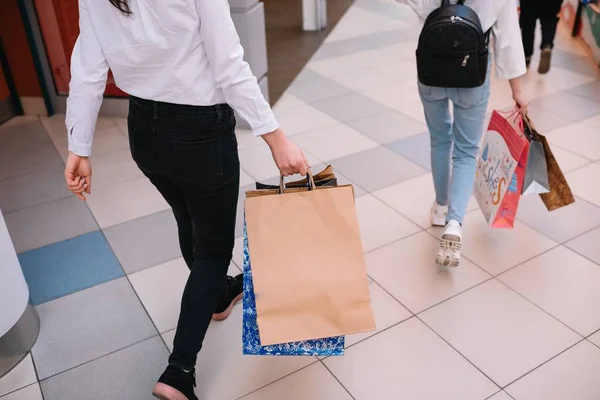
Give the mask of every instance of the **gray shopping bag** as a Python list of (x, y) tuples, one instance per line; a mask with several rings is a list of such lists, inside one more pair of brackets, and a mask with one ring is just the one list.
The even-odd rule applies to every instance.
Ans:
[(534, 139), (531, 139), (528, 158), (522, 193), (522, 195), (541, 194), (548, 193), (550, 190), (548, 175), (548, 170), (544, 148), (542, 143)]

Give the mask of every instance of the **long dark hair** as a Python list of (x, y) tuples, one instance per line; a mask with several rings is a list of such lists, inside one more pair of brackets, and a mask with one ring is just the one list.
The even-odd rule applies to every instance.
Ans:
[(121, 11), (124, 14), (128, 16), (132, 14), (132, 13), (129, 7), (128, 2), (127, 0), (109, 0), (111, 4)]

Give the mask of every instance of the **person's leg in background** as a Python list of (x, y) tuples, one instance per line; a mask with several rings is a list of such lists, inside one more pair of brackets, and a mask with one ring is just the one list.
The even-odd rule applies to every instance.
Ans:
[(544, 0), (540, 5), (540, 19), (542, 31), (542, 41), (541, 46), (542, 54), (538, 72), (541, 74), (545, 74), (550, 70), (552, 54), (552, 50), (554, 46), (554, 41), (559, 20), (559, 15), (562, 5), (563, 0)]
[(425, 117), (430, 134), (431, 150), (431, 163), (436, 199), (432, 207), (431, 222), (433, 226), (444, 226), (446, 222), (446, 218), (448, 206), (449, 187), (451, 170), (452, 138), (452, 118), (450, 114), (449, 104), (449, 100), (446, 94), (446, 89), (442, 88), (429, 87), (419, 83), (419, 92), (423, 104)]
[(479, 145), (483, 132), (488, 102), (490, 95), (490, 70), (488, 70), (488, 77), (486, 83), (481, 87), (466, 89), (449, 89), (448, 94), (454, 105), (454, 121), (452, 131), (452, 136), (454, 145), (452, 156), (452, 170), (449, 193), (449, 206), (446, 227), (440, 243), (440, 248), (436, 260), (438, 264), (445, 266), (458, 266), (460, 262), (460, 252), (462, 245), (462, 226), (473, 191), (476, 172), (476, 160), (479, 149)]
[(527, 66), (529, 67), (534, 50), (535, 37), (535, 33), (538, 16), (539, 6), (540, 0), (520, 0), (520, 25), (524, 50), (526, 59)]

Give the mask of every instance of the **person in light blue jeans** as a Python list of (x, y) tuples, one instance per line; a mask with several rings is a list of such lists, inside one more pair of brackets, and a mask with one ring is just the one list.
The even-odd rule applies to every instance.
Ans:
[[(473, 189), (476, 171), (476, 162), (491, 89), (491, 59), (487, 79), (483, 86), (472, 88), (452, 88), (430, 87), (419, 84), (419, 90), (431, 139), (432, 170), (436, 197), (431, 214), (432, 225), (445, 227), (436, 259), (437, 263), (443, 266), (458, 266), (460, 262), (460, 252), (462, 245), (462, 225)], [(512, 0), (466, 0), (465, 3), (479, 15), (484, 33), (491, 29), (494, 44), (493, 49), (497, 78), (510, 81), (513, 98), (520, 112), (525, 111), (528, 102), (523, 92), (519, 78), (526, 73), (526, 67), (519, 27), (516, 3)], [(397, 0), (412, 7), (422, 21), (442, 3), (438, 0)], [(454, 117), (450, 114), (450, 101), (453, 105)]]

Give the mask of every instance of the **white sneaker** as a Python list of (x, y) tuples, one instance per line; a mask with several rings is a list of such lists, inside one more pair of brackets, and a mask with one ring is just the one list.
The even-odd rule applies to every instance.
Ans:
[(448, 206), (442, 206), (434, 202), (431, 211), (431, 222), (433, 226), (444, 227), (446, 224), (446, 219), (448, 212)]
[(456, 267), (460, 264), (462, 240), (462, 226), (456, 221), (451, 219), (448, 223), (440, 241), (440, 247), (436, 259), (436, 264), (447, 267)]

